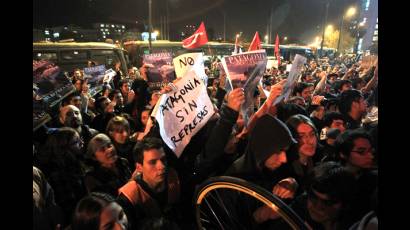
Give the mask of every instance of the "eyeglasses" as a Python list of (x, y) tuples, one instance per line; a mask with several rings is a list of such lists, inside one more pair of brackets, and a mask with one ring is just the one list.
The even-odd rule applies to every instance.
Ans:
[(371, 153), (372, 155), (375, 150), (374, 148), (368, 148), (370, 149), (365, 149), (351, 150), (351, 152), (354, 152), (360, 155), (365, 155), (367, 153)]
[(330, 207), (340, 202), (339, 200), (329, 199), (324, 199), (316, 195), (317, 190), (316, 192), (313, 188), (310, 188), (307, 193), (308, 199), (315, 203), (318, 202), (320, 202), (326, 206)]

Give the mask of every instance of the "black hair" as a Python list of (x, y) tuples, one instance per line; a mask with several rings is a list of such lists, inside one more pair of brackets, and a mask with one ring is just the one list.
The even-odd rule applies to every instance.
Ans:
[(288, 103), (284, 104), (279, 104), (277, 107), (277, 115), (278, 119), (285, 123), (290, 117), (297, 114), (301, 114), (307, 116), (309, 116), (308, 115), (305, 109), (301, 106), (296, 104), (291, 103)]
[(71, 226), (72, 230), (98, 230), (100, 223), (100, 216), (103, 209), (111, 203), (115, 201), (113, 197), (108, 194), (103, 193), (93, 192), (79, 201), (75, 209), (73, 216), (72, 224)]
[(351, 152), (354, 147), (354, 141), (359, 138), (363, 138), (368, 139), (372, 146), (372, 139), (370, 135), (363, 129), (359, 128), (360, 129), (351, 130), (347, 130), (336, 138), (335, 145), (335, 147), (338, 153), (342, 154), (345, 158), (346, 159), (349, 157)]
[(339, 105), (338, 103), (339, 109), (339, 110), (341, 113), (346, 115), (347, 114), (351, 111), (351, 106), (353, 102), (358, 102), (363, 96), (361, 92), (357, 90), (353, 89), (345, 91), (343, 93), (339, 95), (338, 100), (339, 98)]
[(135, 145), (133, 149), (133, 153), (134, 161), (138, 163), (143, 164), (144, 155), (144, 151), (150, 150), (153, 149), (159, 149), (163, 148), (163, 143), (161, 139), (154, 137), (149, 137), (145, 138), (140, 142)]
[(102, 106), (104, 101), (108, 100), (108, 98), (104, 96), (101, 96), (97, 98), (94, 104), (96, 111), (102, 114), (103, 112), (104, 114), (103, 106)]
[(303, 90), (309, 87), (313, 87), (314, 85), (313, 83), (299, 82), (298, 82), (294, 88), (293, 93), (293, 95), (297, 95), (297, 93), (301, 94)]
[(116, 94), (120, 93), (122, 95), (120, 90), (118, 89), (114, 89), (116, 90), (113, 90), (109, 93), (108, 98), (111, 100), (113, 100)]
[(301, 114), (297, 114), (290, 117), (286, 122), (286, 124), (291, 132), (293, 136), (293, 137), (297, 138), (298, 136), (297, 129), (300, 124), (306, 124), (312, 127), (312, 128), (315, 132), (317, 137), (318, 132), (314, 124), (309, 117), (306, 116)]
[(327, 194), (330, 199), (341, 201), (345, 205), (349, 204), (353, 197), (355, 180), (353, 175), (345, 168), (341, 164), (336, 162), (328, 161), (316, 166), (313, 170), (309, 175), (308, 183), (310, 187), (320, 193)]
[(333, 121), (336, 120), (343, 120), (345, 123), (345, 116), (338, 112), (327, 112), (324, 116), (323, 121), (323, 125), (329, 127), (330, 127)]

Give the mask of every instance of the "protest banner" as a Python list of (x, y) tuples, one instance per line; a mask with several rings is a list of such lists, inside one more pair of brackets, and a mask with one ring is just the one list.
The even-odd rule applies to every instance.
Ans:
[(239, 87), (244, 89), (245, 95), (245, 101), (241, 107), (241, 112), (244, 118), (246, 125), (254, 110), (254, 96), (255, 90), (266, 69), (267, 61), (267, 56), (265, 50), (257, 50), (225, 57), (222, 61), (223, 65), (232, 89), (235, 89)]
[(97, 66), (84, 68), (84, 80), (88, 80), (87, 81), (89, 85), (89, 93), (93, 96), (102, 90), (103, 81), (105, 76), (106, 69), (105, 65), (99, 65)]
[(160, 90), (164, 86), (176, 79), (174, 68), (172, 65), (172, 57), (171, 53), (167, 52), (160, 52), (162, 53), (144, 54), (143, 59), (144, 64), (148, 64), (150, 67), (147, 72), (148, 83), (150, 90)]
[(203, 53), (187, 53), (179, 56), (173, 59), (173, 62), (177, 78), (182, 78), (189, 71), (194, 70), (196, 73), (204, 83), (206, 87), (207, 85), (208, 77), (205, 73), (205, 68), (204, 64)]
[(53, 63), (49, 61), (33, 61), (33, 93), (38, 100), (42, 100), (47, 106), (53, 106), (61, 100), (70, 93), (74, 91), (75, 89), (73, 85), (67, 77), (60, 68)]
[(214, 113), (214, 108), (208, 95), (204, 84), (199, 78), (194, 71), (191, 70), (183, 77), (175, 83), (176, 89), (166, 94), (163, 94), (158, 101), (151, 115), (155, 117), (159, 124), (161, 137), (171, 150), (179, 157), (191, 138), (203, 127)]
[(112, 69), (111, 68), (107, 70), (106, 70), (104, 74), (103, 83), (107, 83), (110, 84), (112, 82), (113, 78), (117, 73)]
[(280, 101), (288, 99), (294, 87), (297, 82), (299, 75), (301, 72), (302, 68), (305, 63), (307, 59), (304, 57), (298, 54), (296, 54), (296, 55), (293, 62), (286, 82), (283, 88), (282, 94), (276, 98), (276, 100), (272, 104), (277, 105)]

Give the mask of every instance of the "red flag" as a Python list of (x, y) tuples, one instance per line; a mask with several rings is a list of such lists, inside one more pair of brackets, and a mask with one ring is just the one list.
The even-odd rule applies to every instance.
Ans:
[(276, 57), (278, 61), (278, 68), (280, 65), (280, 59), (279, 44), (279, 38), (277, 34), (276, 36), (275, 44), (275, 48), (274, 52)]
[(208, 41), (207, 35), (204, 24), (202, 21), (199, 27), (195, 33), (189, 37), (183, 40), (182, 43), (183, 48), (190, 49), (194, 49), (199, 47), (207, 43)]
[(252, 41), (249, 47), (248, 51), (258, 50), (261, 49), (261, 44), (258, 32), (256, 32)]

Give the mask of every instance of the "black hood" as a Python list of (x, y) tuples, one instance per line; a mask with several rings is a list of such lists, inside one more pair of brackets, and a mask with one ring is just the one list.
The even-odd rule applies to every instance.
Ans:
[(264, 161), (274, 153), (279, 153), (281, 149), (286, 149), (293, 143), (298, 143), (292, 136), (290, 131), (284, 123), (272, 115), (266, 114), (257, 120), (253, 129), (249, 136), (249, 141), (244, 155), (235, 162), (227, 172), (227, 174), (243, 174), (262, 172), (262, 166)]

